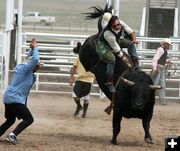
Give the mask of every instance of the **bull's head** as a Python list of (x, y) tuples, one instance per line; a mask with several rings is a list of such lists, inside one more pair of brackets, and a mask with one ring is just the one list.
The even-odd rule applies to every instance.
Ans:
[[(135, 85), (135, 82), (128, 80), (124, 78), (121, 79), (128, 85), (131, 86)], [(149, 85), (149, 88), (153, 90), (163, 89), (162, 88), (162, 87), (158, 85)]]
[(163, 88), (161, 86), (155, 85), (148, 85), (148, 84), (143, 82), (139, 82), (136, 84), (135, 82), (128, 80), (124, 78), (122, 78), (123, 82), (130, 87), (131, 93), (129, 94), (130, 96), (131, 102), (130, 106), (131, 106), (133, 110), (144, 110), (144, 106), (145, 107), (147, 103), (149, 103), (155, 100), (151, 100), (151, 99), (155, 99), (155, 90)]

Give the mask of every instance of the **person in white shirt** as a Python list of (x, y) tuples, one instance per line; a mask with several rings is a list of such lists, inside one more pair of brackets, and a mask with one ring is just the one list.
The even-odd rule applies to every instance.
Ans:
[[(115, 29), (118, 34), (118, 44), (119, 46), (114, 45), (113, 43), (111, 44), (111, 40), (109, 40), (112, 36), (107, 35), (112, 33), (107, 32), (105, 37), (108, 42), (111, 46), (113, 48), (112, 46), (114, 46), (114, 49), (127, 48), (128, 52), (129, 56), (130, 55), (134, 65), (135, 65), (137, 70), (141, 70), (141, 67), (139, 65), (139, 61), (136, 49), (135, 44), (138, 44), (135, 33), (132, 28), (128, 26), (125, 22), (119, 19), (118, 18), (120, 26), (116, 29)], [(112, 16), (113, 16), (112, 13), (106, 12), (103, 16), (100, 23), (98, 23), (102, 25), (97, 27), (99, 28), (99, 33), (103, 31), (101, 30), (104, 30), (108, 24)]]
[[(112, 52), (113, 52), (114, 55), (108, 55), (111, 57), (106, 57), (107, 63), (107, 73), (106, 71), (107, 77), (107, 81), (106, 85), (108, 85), (110, 92), (115, 92), (115, 89), (113, 85), (113, 77), (115, 61), (115, 57), (112, 56), (116, 55), (117, 56), (126, 64), (127, 68), (132, 68), (132, 66), (128, 59), (123, 53), (120, 48), (125, 46), (121, 46), (124, 43), (123, 39), (125, 32), (129, 35), (131, 40), (129, 41), (128, 39), (128, 45), (127, 43), (128, 51), (128, 52), (132, 58), (132, 59), (135, 58), (137, 59), (137, 55), (135, 47), (134, 43), (135, 44), (139, 43), (137, 42), (135, 34), (131, 28), (126, 25), (123, 21), (120, 21), (118, 17), (113, 15), (112, 15), (110, 19), (111, 20), (107, 19), (107, 26), (105, 23), (102, 17), (102, 23), (105, 28), (103, 29), (102, 30), (99, 34), (98, 42), (100, 43), (99, 41), (106, 43), (110, 46), (109, 50)], [(110, 14), (109, 12), (108, 14)], [(121, 43), (122, 40), (122, 44)]]

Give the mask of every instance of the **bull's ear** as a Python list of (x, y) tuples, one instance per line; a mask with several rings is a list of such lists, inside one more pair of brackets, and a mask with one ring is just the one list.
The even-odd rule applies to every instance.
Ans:
[(162, 86), (156, 85), (149, 85), (150, 89), (155, 90), (162, 89)]
[(135, 82), (128, 80), (124, 78), (122, 78), (123, 82), (127, 84), (128, 85), (132, 86), (135, 85)]

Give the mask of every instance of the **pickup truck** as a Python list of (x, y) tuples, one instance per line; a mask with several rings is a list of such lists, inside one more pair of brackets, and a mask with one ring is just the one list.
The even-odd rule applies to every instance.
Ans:
[(23, 15), (22, 23), (25, 24), (35, 24), (46, 25), (50, 25), (54, 23), (55, 23), (55, 17), (53, 16), (43, 16), (41, 13), (37, 12), (29, 12)]

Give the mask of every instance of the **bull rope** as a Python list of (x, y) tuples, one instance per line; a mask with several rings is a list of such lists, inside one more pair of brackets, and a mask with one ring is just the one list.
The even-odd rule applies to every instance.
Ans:
[(126, 69), (128, 70), (125, 70), (121, 76), (119, 78), (115, 85), (115, 89), (116, 88), (120, 81), (127, 72), (131, 70), (130, 69)]
[(94, 70), (101, 61), (102, 60), (101, 57), (97, 63), (96, 63), (92, 69), (93, 72)]
[[(111, 112), (111, 111), (114, 106), (115, 100), (115, 93), (117, 92), (113, 92), (112, 95), (112, 99), (110, 105), (104, 110), (109, 116)], [(115, 89), (122, 78), (123, 78), (124, 74), (125, 74), (131, 69), (126, 69), (128, 70), (125, 70), (121, 76), (119, 78), (115, 85)]]
[(173, 73), (168, 76), (167, 79), (168, 80), (172, 78), (175, 73), (176, 73), (177, 69), (176, 65), (173, 63), (171, 61), (165, 70), (167, 73), (168, 68), (169, 70), (172, 65), (174, 68), (174, 69)]
[[(130, 69), (128, 67), (128, 70), (127, 68), (119, 78), (115, 85), (115, 89), (116, 88), (120, 81), (123, 77)], [(114, 101), (115, 93), (113, 93), (112, 100), (111, 104), (112, 102), (112, 107), (114, 105), (115, 99)]]

